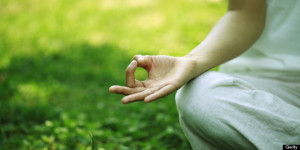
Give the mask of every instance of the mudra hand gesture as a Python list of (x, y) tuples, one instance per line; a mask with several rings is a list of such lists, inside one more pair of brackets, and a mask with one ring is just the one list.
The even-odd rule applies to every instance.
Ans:
[[(195, 68), (196, 64), (194, 60), (183, 57), (161, 56), (148, 56), (136, 55), (126, 69), (126, 86), (111, 86), (109, 89), (110, 92), (120, 94), (127, 95), (121, 100), (124, 104), (133, 102), (138, 101), (143, 101), (146, 103), (150, 102), (168, 95), (174, 91), (178, 89), (188, 81), (196, 76)], [(147, 71), (148, 75), (146, 81), (140, 81), (136, 80), (134, 74), (137, 67), (142, 67)]]

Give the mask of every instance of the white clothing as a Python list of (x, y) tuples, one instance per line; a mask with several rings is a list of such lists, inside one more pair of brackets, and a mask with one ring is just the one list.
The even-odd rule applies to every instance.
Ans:
[(233, 73), (247, 73), (251, 72), (260, 73), (267, 73), (275, 75), (280, 75), (284, 74), (290, 76), (295, 76), (300, 77), (300, 0), (267, 0), (267, 9), (265, 29), (259, 39), (244, 53), (240, 56), (228, 62), (221, 66), (220, 71), (224, 72)]
[(240, 56), (222, 65), (219, 72), (206, 72), (188, 83), (179, 90), (176, 95), (176, 103), (178, 108), (181, 126), (193, 148), (197, 150), (215, 149), (242, 150), (246, 149), (275, 150), (282, 150), (283, 144), (300, 144), (300, 0), (267, 0), (267, 8), (266, 23), (264, 31), (258, 40), (244, 53)]
[(265, 150), (282, 150), (283, 144), (300, 144), (300, 81), (285, 81), (269, 78), (265, 78), (253, 76), (238, 76), (217, 72), (209, 71), (196, 78), (188, 83), (179, 90), (176, 95), (176, 103), (178, 108), (180, 121), (182, 128), (192, 147), (196, 150), (216, 149), (229, 150), (250, 150), (254, 149)]

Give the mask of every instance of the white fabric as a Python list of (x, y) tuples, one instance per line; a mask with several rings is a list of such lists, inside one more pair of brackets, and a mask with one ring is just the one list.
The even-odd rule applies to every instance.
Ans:
[(222, 65), (219, 72), (207, 72), (188, 83), (179, 90), (176, 95), (176, 103), (178, 108), (181, 126), (193, 148), (197, 150), (215, 149), (242, 150), (240, 149), (281, 150), (284, 144), (300, 144), (300, 0), (267, 0), (267, 8), (266, 25), (264, 31), (261, 36), (252, 47), (242, 55)]
[(237, 72), (241, 73), (250, 72), (261, 73), (265, 74), (267, 73), (279, 76), (283, 74), (291, 76), (296, 76), (300, 77), (300, 0), (267, 0), (267, 9), (266, 22), (264, 31), (260, 37), (249, 50), (240, 56), (222, 65), (220, 69), (222, 72), (226, 72), (230, 73)]
[(283, 144), (300, 144), (300, 81), (290, 80), (280, 80), (272, 78), (266, 78), (255, 76), (251, 76), (231, 75), (223, 73), (209, 71), (196, 78), (188, 83), (179, 90), (176, 95), (176, 103), (178, 108), (180, 121), (183, 130), (194, 150), (218, 149), (227, 150), (255, 149), (264, 150), (282, 150)]

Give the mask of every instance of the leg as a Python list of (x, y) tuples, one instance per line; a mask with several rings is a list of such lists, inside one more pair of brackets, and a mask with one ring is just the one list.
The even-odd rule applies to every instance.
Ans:
[(225, 74), (217, 72), (208, 72), (188, 83), (177, 92), (176, 99), (181, 124), (184, 131), (191, 144), (194, 149), (277, 149), (281, 149), (283, 144), (289, 144), (300, 141), (300, 109), (287, 103), (280, 98), (263, 90), (257, 88), (241, 79)]

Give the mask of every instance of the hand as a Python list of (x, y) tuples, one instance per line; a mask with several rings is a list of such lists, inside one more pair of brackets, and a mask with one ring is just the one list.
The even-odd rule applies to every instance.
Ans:
[[(127, 95), (121, 100), (124, 104), (137, 101), (143, 101), (147, 103), (168, 95), (174, 91), (178, 89), (191, 79), (197, 75), (196, 68), (196, 64), (194, 60), (183, 57), (159, 56), (146, 56), (136, 55), (126, 69), (126, 86), (111, 86), (109, 89), (110, 92), (120, 94)], [(142, 67), (147, 71), (148, 75), (147, 79), (144, 81), (140, 81), (136, 80), (134, 74), (137, 67)]]

